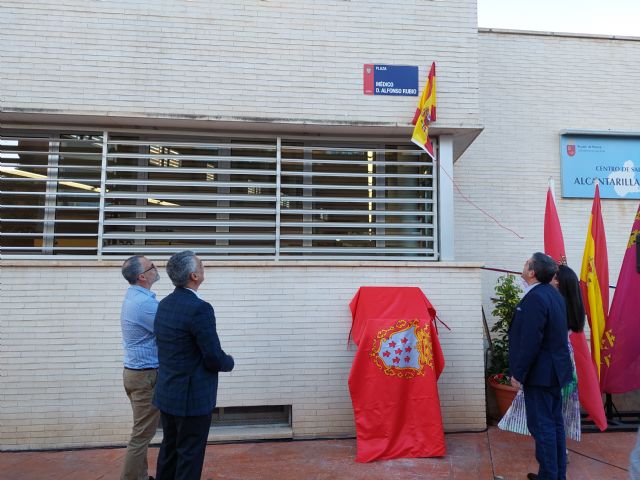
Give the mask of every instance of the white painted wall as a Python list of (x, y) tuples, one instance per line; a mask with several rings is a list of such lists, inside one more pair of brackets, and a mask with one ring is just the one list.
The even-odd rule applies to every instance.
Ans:
[[(557, 207), (564, 235), (569, 265), (579, 273), (592, 203), (592, 199), (562, 199), (561, 194), (559, 133), (565, 129), (628, 131), (640, 132), (640, 98), (636, 93), (640, 80), (640, 40), (615, 40), (607, 38), (592, 38), (481, 31), (479, 35), (480, 93), (481, 113), (485, 130), (455, 164), (455, 180), (467, 197), (521, 235), (523, 240), (501, 228), (473, 207), (456, 192), (456, 260), (482, 261), (489, 266), (521, 271), (524, 260), (534, 251), (543, 249), (543, 219), (549, 177), (555, 181)], [(638, 205), (638, 200), (618, 200), (602, 199), (602, 209), (607, 238), (611, 284), (615, 284)], [(490, 308), (488, 300), (497, 275), (486, 273), (483, 280), (485, 309)]]

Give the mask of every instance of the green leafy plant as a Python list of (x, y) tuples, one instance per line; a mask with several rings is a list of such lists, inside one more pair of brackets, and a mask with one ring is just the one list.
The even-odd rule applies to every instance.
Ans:
[(491, 300), (494, 305), (492, 315), (498, 319), (490, 330), (493, 334), (492, 348), (490, 351), (490, 359), (487, 371), (489, 380), (494, 383), (505, 384), (510, 384), (511, 379), (508, 374), (509, 362), (508, 353), (509, 349), (508, 338), (508, 332), (516, 307), (520, 300), (522, 291), (516, 282), (516, 277), (513, 275), (505, 275), (498, 278), (495, 288), (495, 296)]

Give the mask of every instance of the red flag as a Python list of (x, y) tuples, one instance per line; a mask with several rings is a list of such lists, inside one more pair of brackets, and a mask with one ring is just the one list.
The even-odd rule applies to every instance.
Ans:
[(596, 426), (602, 431), (606, 429), (608, 425), (604, 409), (601, 392), (596, 370), (592, 360), (584, 332), (577, 333), (572, 331), (569, 336), (573, 348), (578, 382), (578, 390), (580, 403)]
[(357, 450), (356, 461), (363, 462), (384, 459), (444, 456), (446, 452), (437, 384), (437, 380), (444, 367), (444, 360), (434, 322), (435, 310), (418, 287), (361, 287), (350, 303), (352, 315), (352, 339), (358, 347), (349, 376), (349, 388), (353, 404), (357, 438)]
[(640, 324), (640, 273), (636, 270), (637, 254), (636, 245), (637, 237), (640, 233), (640, 208), (639, 206), (631, 231), (619, 276), (601, 345), (602, 362), (601, 369), (601, 385), (604, 392), (611, 393), (623, 393), (640, 388)]
[(546, 254), (550, 256), (559, 264), (566, 264), (566, 257), (564, 241), (560, 223), (551, 187), (549, 187), (547, 194), (546, 206), (544, 220), (544, 249)]
[[(574, 351), (574, 357), (578, 382), (578, 390), (580, 403), (600, 430), (605, 430), (607, 425), (597, 373), (591, 357), (584, 333), (571, 332), (569, 337)], [(548, 188), (544, 221), (544, 240), (545, 252), (559, 263), (566, 264), (566, 256), (563, 236), (560, 223), (551, 189)]]
[(606, 326), (609, 307), (609, 284), (607, 246), (601, 210), (599, 188), (596, 183), (595, 193), (587, 235), (580, 277), (580, 282), (588, 320), (591, 330), (591, 352), (599, 378), (601, 371), (601, 344)]

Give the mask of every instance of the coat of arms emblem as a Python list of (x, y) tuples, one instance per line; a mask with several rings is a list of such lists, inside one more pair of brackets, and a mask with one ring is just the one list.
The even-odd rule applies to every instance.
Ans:
[(430, 324), (421, 327), (418, 320), (407, 321), (399, 320), (391, 328), (380, 331), (373, 340), (373, 346), (369, 355), (375, 364), (387, 375), (403, 378), (412, 378), (416, 376), (424, 375), (425, 366), (433, 367), (433, 353), (431, 343)]

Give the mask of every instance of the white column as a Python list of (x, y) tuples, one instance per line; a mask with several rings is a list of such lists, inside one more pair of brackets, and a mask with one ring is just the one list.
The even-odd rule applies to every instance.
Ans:
[(439, 210), (438, 214), (439, 222), (439, 233), (440, 261), (453, 261), (455, 256), (454, 243), (454, 198), (453, 175), (453, 137), (450, 135), (440, 135), (439, 141), (438, 176), (439, 183), (438, 192), (438, 200)]

